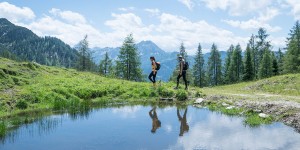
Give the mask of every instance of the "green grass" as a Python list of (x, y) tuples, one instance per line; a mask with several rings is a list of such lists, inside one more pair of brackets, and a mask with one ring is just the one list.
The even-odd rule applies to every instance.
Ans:
[(81, 108), (84, 102), (103, 104), (109, 103), (142, 102), (154, 102), (158, 101), (160, 97), (168, 98), (177, 96), (180, 100), (187, 100), (188, 91), (178, 90), (173, 90), (174, 83), (162, 83), (157, 88), (153, 88), (151, 83), (143, 82), (133, 82), (117, 79), (108, 78), (89, 72), (79, 72), (73, 69), (67, 69), (55, 67), (43, 66), (35, 63), (25, 62), (21, 63), (6, 59), (0, 57), (0, 117), (18, 114), (19, 113), (37, 109), (63, 110), (72, 109), (72, 110)]
[[(209, 110), (222, 113), (223, 114), (225, 114), (229, 116), (243, 116), (244, 118), (244, 122), (245, 124), (251, 126), (249, 127), (254, 127), (259, 126), (263, 124), (269, 124), (273, 122), (275, 120), (271, 116), (264, 118), (259, 117), (259, 113), (257, 113), (252, 110), (247, 110), (249, 109), (235, 107), (231, 109), (227, 109), (227, 107), (223, 106), (222, 105), (223, 101), (216, 102), (214, 101), (208, 101), (204, 104), (208, 107)], [(229, 104), (228, 101), (227, 104)]]

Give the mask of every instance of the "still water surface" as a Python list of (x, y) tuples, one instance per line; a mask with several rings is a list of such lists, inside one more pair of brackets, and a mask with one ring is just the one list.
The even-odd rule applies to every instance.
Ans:
[(228, 116), (201, 108), (196, 108), (191, 106), (179, 109), (175, 106), (163, 108), (158, 108), (154, 109), (150, 106), (123, 106), (107, 108), (96, 109), (84, 114), (62, 114), (45, 117), (30, 124), (24, 125), (9, 133), (5, 139), (0, 144), (0, 150), (96, 150), (101, 149), (105, 150), (114, 149), (120, 149), (124, 150), (129, 149), (147, 149), (151, 150), (166, 149), (185, 149), (189, 150), (194, 149), (290, 149), (295, 150), (300, 149), (300, 134), (296, 132), (291, 128), (280, 123), (275, 123), (254, 128), (249, 127), (243, 123), (243, 118), (239, 117), (232, 117)]

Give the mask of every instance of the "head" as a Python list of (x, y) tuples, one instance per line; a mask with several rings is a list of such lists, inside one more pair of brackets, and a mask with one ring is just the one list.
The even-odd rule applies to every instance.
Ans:
[(151, 56), (150, 59), (152, 62), (154, 60), (155, 62), (155, 57), (153, 56)]

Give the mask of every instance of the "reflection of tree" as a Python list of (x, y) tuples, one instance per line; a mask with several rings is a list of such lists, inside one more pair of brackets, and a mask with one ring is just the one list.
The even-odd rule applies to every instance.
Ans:
[(178, 107), (177, 110), (177, 114), (178, 118), (181, 123), (180, 126), (180, 132), (179, 136), (183, 136), (184, 132), (188, 132), (189, 130), (189, 124), (188, 126), (186, 117), (187, 113), (187, 108), (185, 109), (183, 117), (181, 117)]
[(154, 133), (155, 133), (158, 128), (161, 127), (161, 123), (157, 116), (156, 109), (155, 107), (149, 111), (149, 116), (151, 117), (152, 121), (152, 127), (151, 132)]

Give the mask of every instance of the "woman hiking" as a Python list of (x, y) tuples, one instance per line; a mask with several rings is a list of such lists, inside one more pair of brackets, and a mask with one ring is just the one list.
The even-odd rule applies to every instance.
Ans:
[(156, 82), (155, 77), (156, 79), (157, 72), (156, 67), (157, 69), (155, 58), (156, 57), (152, 56), (150, 58), (152, 70), (148, 77), (149, 79), (153, 84), (153, 86), (156, 86)]

